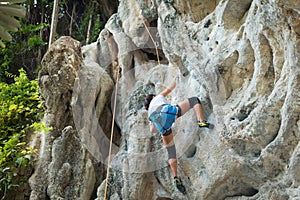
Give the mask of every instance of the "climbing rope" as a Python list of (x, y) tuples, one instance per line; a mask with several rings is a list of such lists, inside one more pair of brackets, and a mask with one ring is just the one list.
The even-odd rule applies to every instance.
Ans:
[(143, 24), (144, 25), (146, 30), (147, 30), (147, 32), (149, 35), (155, 47), (157, 58), (158, 63), (160, 66), (160, 58), (159, 57), (157, 45), (153, 37), (152, 36), (152, 35), (149, 30), (147, 26), (148, 25), (146, 25), (144, 20), (142, 20)]
[(119, 63), (118, 63), (116, 71), (116, 88), (114, 98), (113, 115), (111, 128), (111, 132), (110, 143), (108, 156), (107, 167), (106, 180), (104, 192), (104, 200), (106, 200), (107, 192), (108, 180), (110, 167), (111, 153), (112, 149), (112, 145), (114, 129), (114, 125), (116, 109), (117, 97), (118, 92), (119, 78)]
[[(143, 17), (141, 12), (143, 11), (140, 9), (138, 10), (140, 10), (139, 14), (142, 19), (142, 22), (145, 27), (146, 30), (148, 34), (154, 45), (156, 53), (158, 64), (159, 66), (160, 64), (160, 59), (159, 57), (158, 46), (153, 37), (150, 31), (149, 30), (149, 29), (144, 20), (144, 17)], [(163, 72), (164, 71), (160, 70), (160, 75), (163, 80)]]

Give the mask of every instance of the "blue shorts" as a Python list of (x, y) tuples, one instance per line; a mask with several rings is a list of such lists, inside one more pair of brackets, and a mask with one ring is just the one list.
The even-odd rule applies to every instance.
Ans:
[(152, 113), (149, 118), (154, 124), (154, 125), (161, 135), (166, 135), (164, 134), (169, 133), (169, 131), (171, 128), (174, 122), (175, 122), (176, 116), (178, 114), (179, 108), (178, 106), (174, 106), (169, 104), (165, 104), (161, 106), (158, 109)]

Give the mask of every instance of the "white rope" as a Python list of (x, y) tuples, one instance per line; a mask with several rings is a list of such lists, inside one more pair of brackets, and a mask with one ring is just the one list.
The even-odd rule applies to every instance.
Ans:
[(116, 72), (117, 74), (116, 84), (116, 88), (114, 98), (113, 115), (111, 129), (111, 133), (110, 142), (108, 158), (106, 178), (106, 181), (104, 193), (104, 200), (106, 200), (107, 192), (108, 181), (110, 165), (111, 155), (112, 148), (112, 144), (114, 129), (114, 125), (116, 109), (117, 97), (118, 90), (119, 76), (119, 62), (118, 65)]
[(160, 66), (160, 58), (159, 57), (157, 45), (149, 30), (144, 21), (145, 20), (142, 20), (146, 30), (147, 30), (148, 33), (155, 47), (157, 58), (158, 63)]

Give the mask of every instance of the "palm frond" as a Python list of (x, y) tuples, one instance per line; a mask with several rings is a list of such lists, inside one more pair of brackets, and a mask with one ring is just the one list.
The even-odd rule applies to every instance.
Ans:
[(22, 3), (26, 1), (27, 0), (0, 0), (0, 4), (1, 2), (6, 3)]
[(0, 26), (4, 27), (5, 29), (9, 31), (13, 31), (16, 32), (20, 26), (20, 25), (19, 21), (14, 18), (10, 16), (6, 15), (0, 11)]
[(2, 12), (6, 14), (6, 15), (18, 17), (25, 17), (26, 13), (25, 9), (17, 5), (1, 4), (0, 2), (0, 12)]
[[(12, 38), (8, 31), (17, 31), (20, 26), (20, 25), (19, 21), (14, 17), (24, 17), (26, 13), (25, 8), (15, 4), (25, 2), (25, 0), (0, 0), (0, 38), (1, 40), (1, 38), (5, 40), (10, 41), (12, 40)], [(2, 41), (0, 40), (0, 47), (4, 45)]]
[(2, 26), (0, 26), (0, 37), (4, 39), (4, 40), (11, 41), (12, 37), (8, 32), (8, 31), (2, 28)]

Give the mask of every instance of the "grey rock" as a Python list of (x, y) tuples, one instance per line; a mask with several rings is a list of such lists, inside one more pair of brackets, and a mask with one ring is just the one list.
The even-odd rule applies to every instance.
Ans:
[[(299, 37), (299, 1), (242, 1), (231, 0), (209, 1), (142, 1), (120, 1), (118, 12), (112, 16), (100, 34), (97, 42), (83, 47), (84, 61), (80, 49), (73, 40), (66, 49), (63, 40), (46, 54), (39, 80), (47, 111), (45, 117), (46, 124), (55, 128), (44, 136), (45, 140), (40, 151), (39, 164), (30, 182), (32, 188), (31, 199), (39, 199), (74, 198), (87, 199), (91, 198), (91, 188), (98, 193), (93, 197), (99, 200), (106, 194), (108, 199), (194, 199), (213, 200), (296, 199), (300, 199), (299, 172), (300, 109), (299, 62), (300, 52)], [(144, 97), (150, 93), (158, 93), (169, 85), (173, 77), (180, 74), (176, 89), (167, 98), (173, 105), (191, 96), (198, 96), (201, 100), (207, 120), (215, 125), (214, 129), (198, 129), (194, 115), (191, 111), (178, 120), (173, 127), (179, 165), (179, 173), (189, 193), (184, 197), (173, 185), (173, 179), (167, 161), (166, 151), (162, 144), (160, 136), (149, 132), (147, 113), (142, 106)], [(62, 160), (54, 159), (63, 152), (68, 152), (67, 158)], [(104, 167), (110, 161), (108, 178), (106, 183)], [(68, 148), (65, 139), (73, 141), (73, 153)], [(115, 135), (110, 143), (110, 131), (113, 126)], [(111, 156), (107, 150), (112, 143)], [(73, 157), (81, 158), (75, 164)], [(62, 59), (68, 64), (60, 65)], [(113, 115), (115, 122), (111, 127)]]

